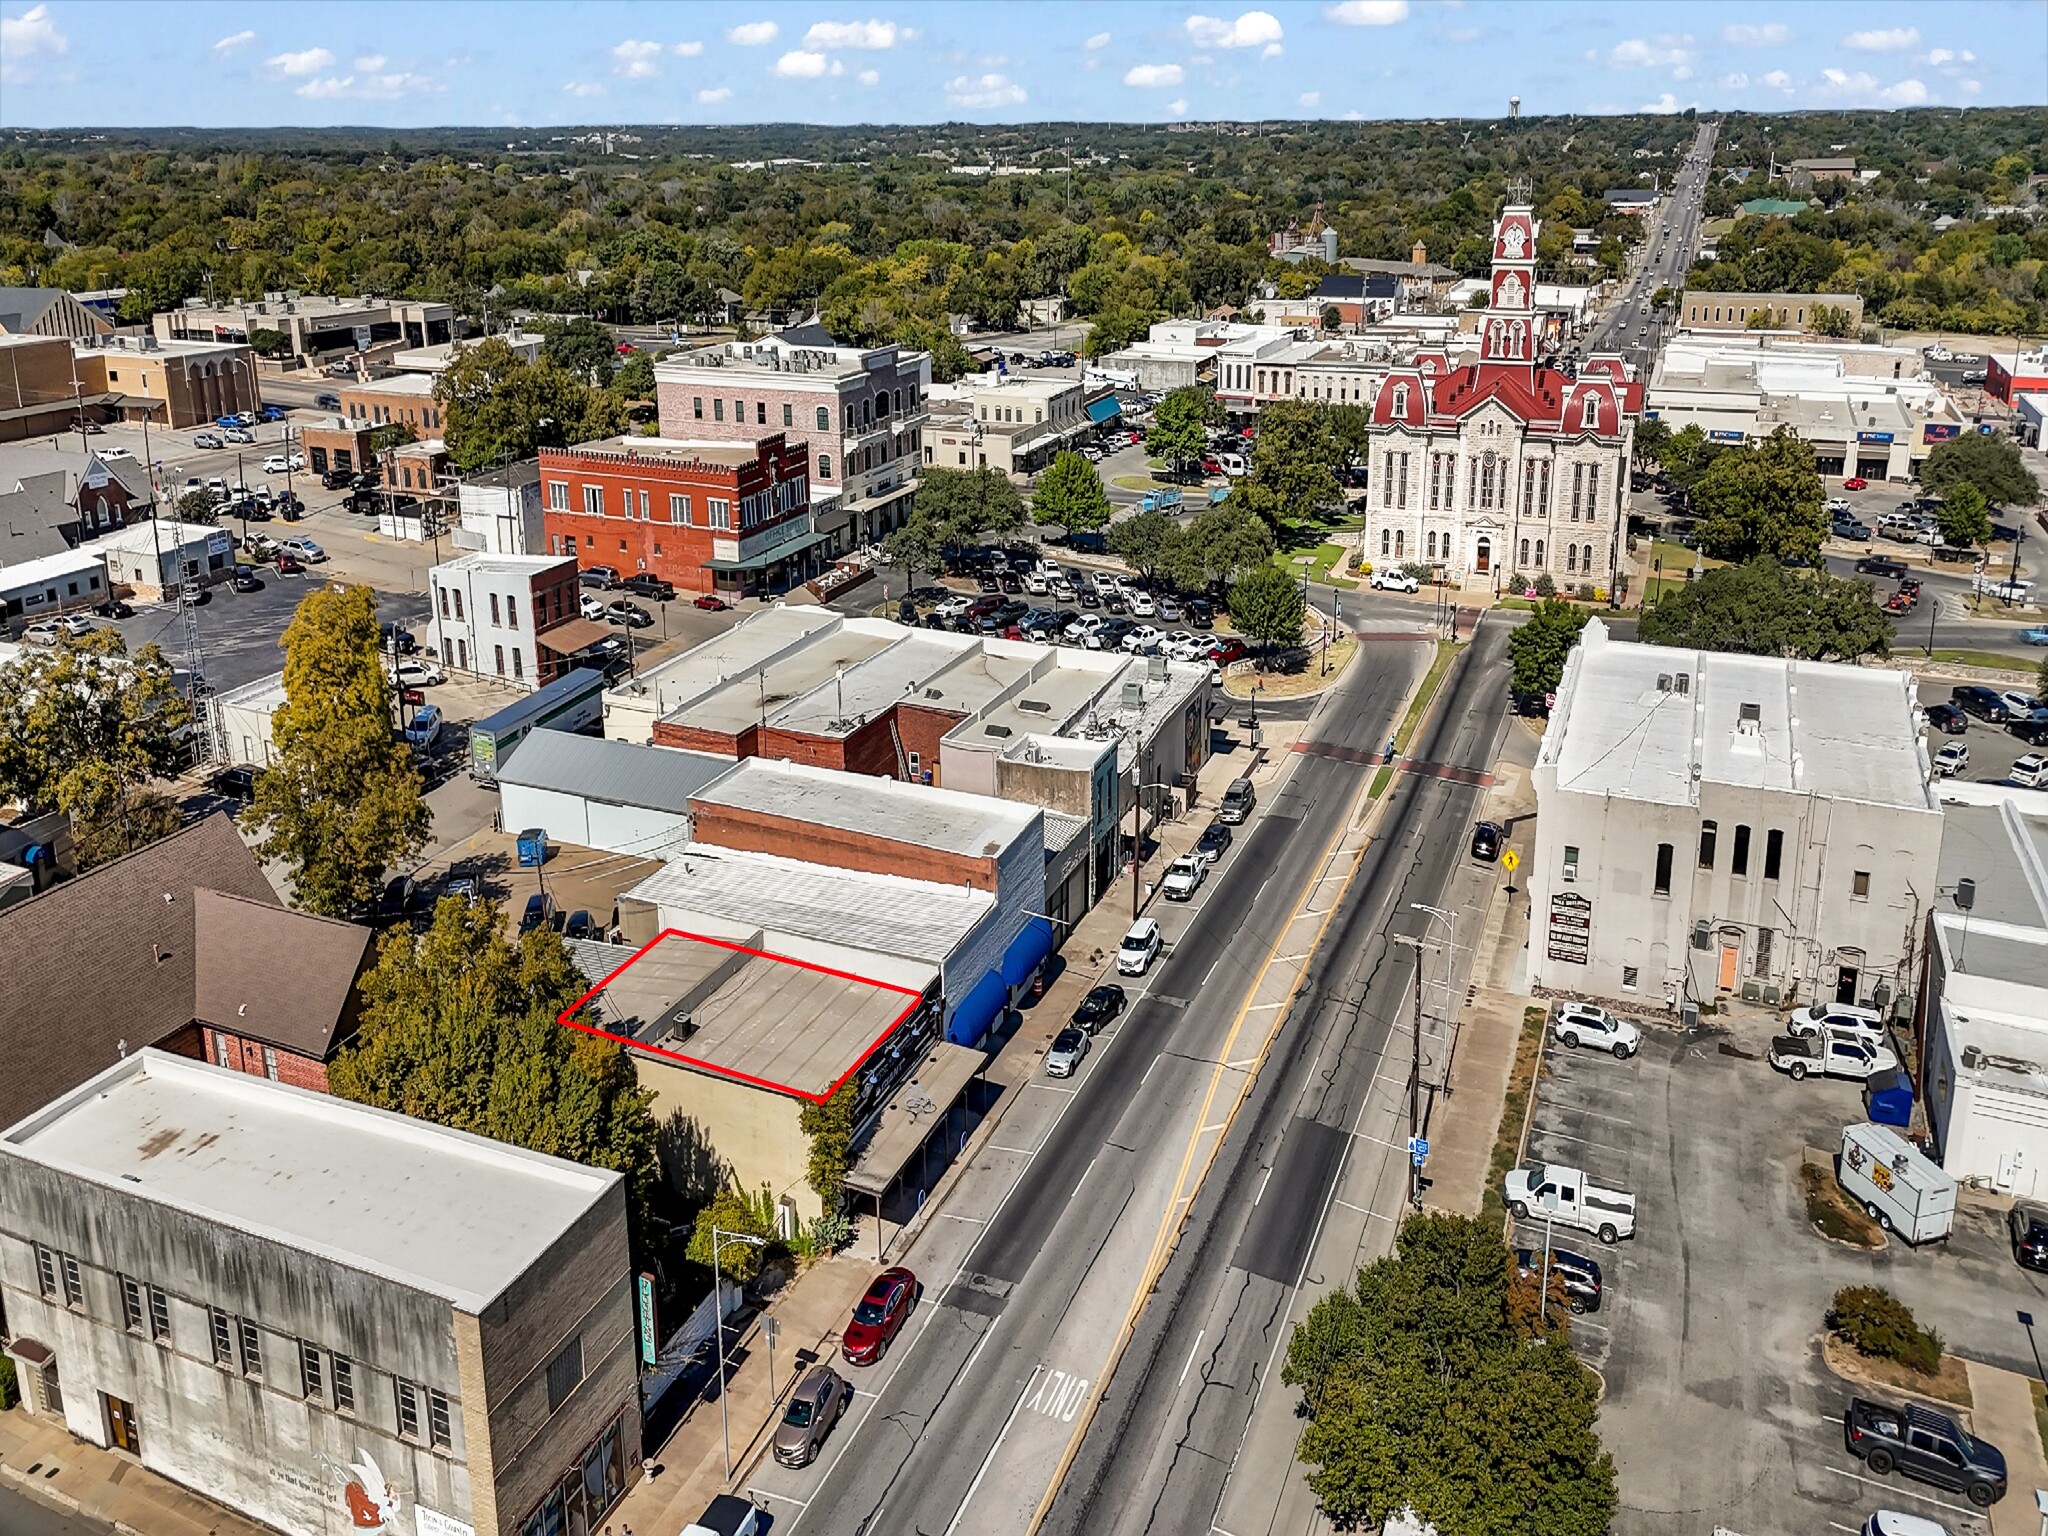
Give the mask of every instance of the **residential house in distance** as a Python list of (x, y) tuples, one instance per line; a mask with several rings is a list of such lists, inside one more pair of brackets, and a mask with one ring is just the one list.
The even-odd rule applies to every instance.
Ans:
[(680, 591), (723, 593), (727, 598), (784, 590), (816, 569), (827, 536), (814, 530), (808, 449), (803, 437), (772, 429), (751, 440), (623, 437), (540, 451), (545, 548), (576, 560), (581, 569), (606, 565), (623, 575), (648, 574), (667, 580)]
[(118, 1059), (0, 1134), (0, 1288), (27, 1410), (291, 1536), (397, 1528), (440, 1536), (526, 1536), (597, 1529), (638, 1471), (641, 1422), (622, 1176), (150, 1048)]
[(210, 585), (226, 579), (234, 566), (234, 534), (226, 528), (165, 518), (144, 519), (96, 540), (90, 547), (105, 559), (109, 583), (153, 602), (187, 579)]
[(677, 441), (749, 442), (776, 432), (808, 445), (814, 532), (824, 536), (819, 552), (825, 560), (871, 542), (901, 526), (909, 514), (927, 417), (926, 398), (930, 385), (930, 355), (890, 345), (870, 349), (841, 345), (814, 321), (755, 342), (729, 342), (671, 356), (655, 364), (661, 437)]
[(1680, 1010), (1734, 996), (1772, 1006), (1831, 999), (1890, 1011), (1912, 1002), (1943, 832), (1910, 674), (1896, 671), (1700, 652), (1611, 640), (1595, 618), (1568, 659), (1535, 766), (1539, 838), (1527, 881), (1534, 917), (1529, 970), (1532, 985)]
[(572, 556), (479, 554), (466, 554), (434, 566), (429, 573), (430, 618), (427, 647), (448, 668), (496, 678), (530, 689), (545, 685), (570, 668), (545, 642), (545, 632), (578, 618), (577, 567)]
[(112, 323), (65, 290), (54, 288), (0, 287), (0, 335), (80, 339), (108, 334), (113, 328)]

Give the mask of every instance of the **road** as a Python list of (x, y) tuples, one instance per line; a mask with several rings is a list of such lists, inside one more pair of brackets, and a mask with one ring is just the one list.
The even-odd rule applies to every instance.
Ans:
[(1691, 154), (1683, 162), (1664, 205), (1641, 217), (1656, 221), (1632, 279), (1616, 303), (1594, 329), (1585, 346), (1585, 354), (1618, 353), (1635, 365), (1638, 377), (1648, 380), (1664, 326), (1649, 300), (1660, 286), (1682, 289), (1698, 241), (1704, 185), (1710, 170), (1718, 124), (1702, 123)]
[(0, 1531), (7, 1536), (108, 1536), (114, 1527), (96, 1519), (75, 1513), (66, 1513), (10, 1488), (0, 1487)]
[[(1482, 788), (1445, 778), (1409, 774), (1400, 780), (1371, 849), (1340, 907), (1312, 976), (1193, 1210), (1188, 1227), (1051, 1511), (1046, 1531), (1161, 1536), (1219, 1528), (1237, 1535), (1304, 1531), (1315, 1525), (1315, 1504), (1291, 1455), (1300, 1428), (1294, 1392), (1271, 1389), (1289, 1331), (1319, 1293), (1347, 1282), (1356, 1265), (1387, 1250), (1407, 1199), (1405, 1146), (1413, 961), (1392, 936), (1425, 937), (1426, 919), (1410, 903), (1442, 905), (1450, 876), (1464, 851)], [(1506, 720), (1505, 625), (1488, 625), (1448, 680), (1444, 702), (1413, 754), (1422, 761), (1486, 773), (1496, 761)], [(1425, 1079), (1437, 1069), (1425, 1043)]]
[[(1210, 1146), (1274, 1016), (1252, 1000), (1272, 967), (1307, 955), (1276, 956), (1330, 851), (1347, 827), (1369, 769), (1361, 760), (1386, 739), (1394, 713), (1427, 653), (1419, 643), (1381, 641), (1318, 709), (1309, 740), (1322, 750), (1302, 753), (1190, 910), (1160, 903), (1156, 911), (1170, 941), (1114, 1035), (1099, 1041), (1071, 1088), (1036, 1081), (1024, 1093), (907, 1258), (924, 1279), (925, 1295), (894, 1356), (878, 1371), (856, 1373), (856, 1415), (829, 1448), (822, 1473), (761, 1468), (750, 1485), (770, 1503), (799, 1506), (795, 1531), (852, 1535), (1022, 1532), (1054, 1477), (1126, 1317), (1163, 1225), (1194, 1190), (1188, 1169)], [(1290, 1024), (1277, 1049), (1292, 1052)]]

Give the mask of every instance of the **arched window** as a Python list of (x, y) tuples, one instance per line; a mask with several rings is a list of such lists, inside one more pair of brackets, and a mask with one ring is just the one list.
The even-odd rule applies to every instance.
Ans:
[(1405, 530), (1396, 530), (1394, 553), (1395, 559), (1404, 558), (1405, 552)]
[(1588, 395), (1585, 400), (1584, 407), (1583, 423), (1586, 429), (1590, 430), (1597, 429), (1599, 422), (1599, 398), (1595, 395)]
[(1383, 528), (1380, 544), (1380, 554), (1384, 557), (1390, 553), (1392, 535), (1390, 530)]
[(1540, 568), (1545, 564), (1545, 541), (1539, 538), (1535, 542), (1534, 564)]
[(1426, 559), (1435, 560), (1437, 553), (1437, 534), (1432, 530), (1426, 536)]
[(816, 427), (818, 431), (825, 432), (830, 431), (830, 422), (829, 411), (827, 407), (821, 406), (816, 409)]
[(1577, 547), (1567, 544), (1567, 573), (1577, 573)]
[(1519, 544), (1519, 555), (1518, 564), (1524, 567), (1528, 566), (1530, 557), (1530, 541), (1524, 537)]
[(826, 454), (820, 454), (818, 458), (818, 478), (822, 481), (829, 481), (832, 477), (832, 465), (830, 456)]
[(1582, 547), (1582, 570), (1590, 575), (1594, 569), (1594, 545), (1588, 544)]
[(1392, 410), (1394, 415), (1405, 417), (1408, 409), (1408, 387), (1404, 384), (1396, 386), (1393, 392), (1393, 401)]

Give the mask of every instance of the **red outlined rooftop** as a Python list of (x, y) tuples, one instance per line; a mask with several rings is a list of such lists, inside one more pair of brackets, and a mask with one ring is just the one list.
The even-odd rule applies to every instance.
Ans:
[(739, 941), (667, 929), (578, 1000), (595, 1022), (578, 1023), (565, 1014), (561, 1022), (618, 1041), (650, 1056), (794, 1097), (822, 1100), (863, 1064), (917, 1007), (921, 993), (910, 987), (865, 977), (831, 963), (768, 952), (760, 930)]

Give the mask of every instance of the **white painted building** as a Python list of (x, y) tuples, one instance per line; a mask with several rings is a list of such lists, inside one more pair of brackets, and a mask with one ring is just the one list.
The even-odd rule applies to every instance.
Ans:
[(166, 519), (143, 519), (81, 547), (104, 556), (109, 583), (129, 588), (135, 595), (153, 601), (186, 578), (209, 584), (226, 578), (234, 563), (233, 534), (225, 528)]
[(285, 702), (284, 674), (281, 670), (214, 696), (212, 704), (230, 763), (267, 768), (277, 758), (272, 729), (272, 717)]
[(1533, 910), (1529, 976), (1533, 985), (1672, 1008), (1734, 996), (1771, 1005), (1821, 998), (1890, 1008), (1913, 994), (1943, 833), (1911, 677), (1903, 672), (1612, 642), (1596, 618), (1569, 657), (1535, 767), (1539, 836), (1527, 883)]
[[(2021, 1198), (2048, 1199), (2048, 806), (2039, 791), (1996, 785), (1950, 782), (1942, 786), (1944, 825), (1922, 1024), (1921, 1091), (1942, 1164), (1951, 1175)], [(1967, 881), (1968, 911), (1957, 903)]]
[(429, 573), (430, 618), (428, 648), (446, 667), (499, 679), (530, 689), (552, 679), (553, 653), (542, 656), (538, 633), (577, 615), (576, 559), (572, 556), (490, 554), (478, 552), (436, 565)]
[(665, 859), (692, 838), (690, 798), (736, 767), (732, 759), (681, 749), (633, 743), (553, 730), (530, 732), (497, 770), (501, 826), (510, 830), (543, 828), (551, 840), (640, 858)]
[(8, 620), (21, 619), (26, 621), (95, 606), (107, 600), (110, 594), (104, 555), (95, 548), (87, 547), (53, 554), (0, 567), (0, 605)]
[(547, 549), (538, 461), (527, 460), (467, 477), (458, 486), (459, 524), (451, 536), (457, 548), (486, 554), (522, 556), (543, 554)]

